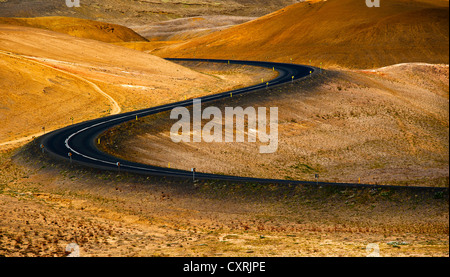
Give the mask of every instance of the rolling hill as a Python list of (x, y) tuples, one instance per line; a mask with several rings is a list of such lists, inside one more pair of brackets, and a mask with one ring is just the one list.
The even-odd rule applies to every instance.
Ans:
[(98, 0), (81, 1), (81, 7), (77, 8), (68, 8), (65, 4), (65, 0), (2, 0), (0, 3), (0, 17), (31, 17), (54, 16), (65, 16), (96, 20), (128, 26), (140, 25), (179, 18), (210, 15), (226, 15), (251, 16), (258, 17), (277, 10), (285, 6), (298, 2), (297, 0), (213, 0), (177, 0), (173, 1), (163, 0), (112, 0), (108, 1)]
[(449, 14), (448, 1), (433, 0), (423, 1), (410, 1), (400, 0), (384, 1), (380, 8), (368, 8), (362, 0), (329, 0), (327, 1), (309, 1), (295, 4), (255, 20), (181, 43), (154, 50), (152, 53), (164, 57), (180, 57), (229, 58), (255, 60), (267, 60), (283, 62), (292, 62), (308, 64), (310, 60), (312, 65), (325, 67), (372, 68), (407, 62), (449, 63)]
[(74, 123), (107, 115), (117, 110), (117, 104), (123, 112), (183, 99), (213, 92), (235, 85), (164, 60), (155, 56), (111, 44), (89, 39), (79, 38), (60, 33), (42, 29), (9, 25), (0, 25), (0, 108), (0, 143), (17, 139), (42, 132), (42, 127), (46, 127), (47, 131), (70, 124), (72, 116)]
[(136, 26), (132, 28), (141, 35), (150, 40), (185, 40), (228, 28), (232, 26), (244, 23), (257, 18), (253, 17), (235, 16), (228, 16), (218, 15), (216, 16), (206, 16), (182, 18), (149, 24), (142, 26)]
[(110, 43), (119, 42), (142, 41), (147, 41), (146, 39), (138, 34), (134, 31), (126, 27), (118, 25), (91, 20), (68, 17), (54, 16), (56, 17), (19, 18), (5, 18), (7, 17), (0, 18), (0, 24), (4, 24), (22, 26), (40, 28), (71, 35), (76, 37), (92, 39)]
[[(105, 133), (103, 149), (111, 154), (132, 161), (164, 167), (170, 162), (172, 168), (187, 170), (194, 167), (200, 172), (250, 177), (313, 181), (316, 173), (320, 175), (320, 180), (330, 182), (373, 183), (395, 185), (448, 186), (449, 114), (449, 90), (448, 65), (438, 65), (409, 63), (372, 70), (328, 70), (324, 73), (299, 81), (298, 85), (288, 85), (213, 103), (224, 113), (226, 107), (277, 107), (279, 111), (278, 118), (278, 150), (272, 154), (259, 154), (259, 146), (268, 144), (257, 142), (205, 142), (174, 143), (170, 138), (170, 131), (174, 121), (170, 119), (169, 112), (156, 116), (150, 116), (137, 123), (126, 123)], [(244, 129), (244, 133), (250, 133), (250, 129)]]

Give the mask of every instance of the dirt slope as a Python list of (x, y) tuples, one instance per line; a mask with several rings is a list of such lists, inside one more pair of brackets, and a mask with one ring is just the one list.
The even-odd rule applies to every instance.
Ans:
[(0, 16), (7, 17), (29, 17), (52, 16), (67, 16), (94, 20), (98, 20), (128, 26), (139, 25), (185, 17), (189, 17), (201, 15), (224, 15), (253, 16), (258, 17), (269, 13), (296, 2), (296, 0), (198, 0), (169, 1), (165, 0), (136, 0), (132, 1), (128, 0), (112, 0), (108, 1), (98, 0), (81, 1), (81, 7), (77, 8), (68, 8), (63, 0), (2, 0), (0, 3)]
[[(87, 84), (69, 75), (60, 73), (19, 57), (7, 55), (0, 53), (0, 89), (2, 96), (0, 102), (0, 117), (1, 125), (0, 143), (9, 138), (16, 138), (24, 133), (24, 123), (28, 122), (27, 134), (34, 134), (42, 131), (43, 126), (51, 124), (69, 124), (74, 110), (79, 110), (78, 117), (91, 117), (108, 108), (108, 103)], [(93, 110), (86, 110), (82, 107), (86, 105), (92, 106)], [(60, 107), (68, 107), (65, 111)], [(61, 112), (47, 112), (59, 110)]]
[(0, 214), (0, 256), (29, 257), (60, 257), (68, 255), (64, 250), (69, 243), (78, 243), (81, 257), (106, 257), (110, 256), (127, 257), (173, 256), (178, 257), (221, 257), (354, 256), (364, 257), (368, 254), (366, 247), (368, 243), (378, 243), (381, 256), (448, 256), (448, 194), (419, 193), (411, 191), (337, 189), (333, 190), (316, 188), (201, 182), (194, 188), (191, 183), (135, 176), (128, 176), (60, 164), (32, 151), (33, 147), (27, 147), (17, 154), (7, 153), (0, 154)]
[[(171, 167), (187, 170), (195, 166), (199, 172), (203, 172), (252, 177), (304, 180), (314, 180), (314, 175), (319, 174), (322, 181), (354, 182), (403, 185), (448, 186), (448, 166), (449, 160), (448, 65), (412, 64), (403, 64), (371, 71), (329, 71), (312, 79), (303, 80), (296, 87), (291, 85), (246, 96), (237, 97), (232, 100), (214, 104), (224, 112), (225, 107), (278, 107), (278, 150), (272, 154), (259, 154), (259, 146), (268, 144), (247, 142), (215, 143), (173, 143), (170, 138), (170, 129), (176, 121), (169, 119), (169, 114), (147, 118), (132, 127), (125, 125), (106, 135), (115, 149), (102, 144), (109, 152), (134, 161), (166, 167), (169, 161)], [(203, 120), (203, 125), (209, 121)]]
[(129, 28), (123, 26), (95, 21), (68, 17), (39, 17), (37, 18), (0, 18), (0, 24), (5, 24), (41, 28), (67, 34), (77, 37), (93, 39), (105, 42), (120, 42), (141, 41), (145, 41), (147, 40)]
[(0, 92), (2, 96), (0, 100), (0, 143), (39, 133), (45, 125), (47, 131), (73, 123), (71, 117), (77, 122), (109, 114), (116, 110), (111, 99), (119, 105), (122, 111), (128, 111), (215, 92), (235, 86), (235, 82), (230, 82), (200, 73), (151, 55), (106, 43), (87, 39), (77, 38), (64, 34), (41, 29), (6, 25), (0, 25)]
[(143, 36), (151, 40), (185, 40), (228, 28), (228, 27), (244, 23), (257, 18), (253, 17), (232, 16), (201, 16), (175, 19), (161, 22), (157, 22), (153, 24), (148, 24), (141, 26), (134, 26), (133, 29)]
[(253, 21), (191, 40), (181, 45), (174, 45), (154, 51), (153, 54), (161, 56), (190, 57), (194, 56), (212, 58), (234, 57), (239, 59), (266, 60), (303, 63), (308, 64), (310, 59), (313, 65), (327, 67), (336, 66), (352, 68), (373, 68), (406, 62), (448, 63), (449, 39), (449, 16), (448, 1), (409, 1), (399, 0), (385, 1), (380, 8), (368, 8), (362, 0), (329, 0), (298, 3)]

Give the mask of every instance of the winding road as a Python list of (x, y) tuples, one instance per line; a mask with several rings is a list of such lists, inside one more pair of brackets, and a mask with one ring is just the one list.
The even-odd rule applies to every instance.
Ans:
[[(176, 107), (185, 107), (193, 105), (192, 99), (136, 111), (113, 115), (72, 125), (46, 134), (38, 138), (38, 145), (43, 146), (46, 152), (53, 157), (67, 161), (71, 158), (72, 162), (98, 169), (126, 172), (147, 175), (187, 178), (192, 179), (193, 173), (189, 171), (160, 167), (132, 162), (115, 157), (99, 150), (96, 145), (99, 135), (111, 128), (120, 124), (142, 117), (171, 110)], [(268, 87), (278, 86), (302, 78), (307, 78), (317, 73), (317, 68), (302, 65), (266, 62), (205, 59), (166, 59), (173, 61), (214, 62), (265, 67), (276, 70), (280, 75), (270, 81)], [(302, 181), (270, 179), (253, 178), (195, 172), (195, 179), (223, 180), (245, 182), (292, 184), (329, 185), (351, 187), (394, 187), (367, 184), (347, 183), (333, 183), (310, 181)], [(256, 85), (199, 98), (204, 103), (226, 98), (259, 90), (266, 89), (267, 83), (262, 83)], [(416, 188), (431, 189), (426, 187), (413, 187)]]
[[(0, 50), (0, 54), (11, 57), (28, 61), (61, 73), (64, 75), (68, 75), (90, 85), (96, 92), (100, 94), (107, 99), (110, 103), (112, 107), (110, 113), (112, 115), (118, 114), (121, 112), (121, 108), (117, 102), (109, 95), (102, 90), (94, 83), (78, 75), (65, 70), (62, 70), (53, 66), (49, 65), (45, 63), (46, 59), (41, 59), (37, 57), (15, 54), (8, 51)], [(39, 137), (42, 133), (40, 132), (28, 136), (13, 140), (0, 143), (0, 147), (4, 146), (8, 146), (28, 141), (35, 137)]]

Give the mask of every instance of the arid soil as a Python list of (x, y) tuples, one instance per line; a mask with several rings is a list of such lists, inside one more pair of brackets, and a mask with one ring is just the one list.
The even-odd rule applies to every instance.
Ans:
[(192, 17), (175, 19), (161, 22), (156, 22), (153, 24), (147, 24), (140, 26), (132, 26), (132, 29), (149, 40), (177, 41), (181, 41), (208, 34), (216, 31), (220, 31), (235, 25), (241, 24), (257, 18), (255, 17), (233, 16), (218, 15), (214, 16), (210, 16)]
[(266, 60), (282, 62), (293, 62), (329, 68), (343, 67), (357, 69), (375, 68), (399, 63), (420, 62), (449, 64), (449, 16), (448, 1), (414, 1), (398, 0), (386, 1), (380, 8), (372, 9), (366, 6), (365, 1), (355, 0), (329, 0), (327, 1), (308, 1), (288, 6), (275, 12), (252, 21), (177, 44), (156, 49), (151, 53), (163, 57), (190, 57), (194, 56), (208, 58), (231, 58), (247, 60)]
[(222, 78), (194, 71), (151, 55), (106, 43), (87, 39), (78, 38), (46, 30), (19, 26), (0, 25), (0, 90), (3, 96), (0, 100), (0, 143), (44, 133), (43, 127), (48, 131), (74, 123), (107, 115), (114, 112), (135, 110), (184, 99), (226, 90), (247, 84), (250, 78), (235, 75)]
[[(219, 102), (213, 104), (221, 109), (225, 117), (224, 107), (278, 107), (278, 150), (272, 154), (260, 154), (259, 147), (262, 143), (248, 142), (246, 129), (245, 143), (206, 142), (174, 143), (170, 137), (171, 126), (178, 120), (170, 120), (169, 113), (145, 118), (140, 121), (122, 125), (108, 132), (102, 139), (104, 149), (118, 156), (135, 161), (160, 166), (189, 170), (194, 167), (201, 172), (253, 177), (304, 180), (314, 180), (315, 174), (319, 174), (320, 180), (333, 182), (370, 183), (415, 186), (448, 186), (449, 173), (448, 169), (449, 155), (448, 134), (449, 130), (448, 97), (448, 65), (404, 64), (375, 70), (361, 71), (328, 71), (297, 83)], [(209, 121), (203, 120), (204, 125)]]
[[(365, 256), (374, 253), (368, 246), (379, 247), (379, 256), (448, 256), (448, 192), (392, 189), (348, 189), (328, 187), (289, 186), (204, 182), (193, 183), (186, 180), (172, 180), (99, 171), (55, 161), (42, 154), (34, 142), (19, 149), (3, 151), (0, 155), (0, 256), (67, 256), (66, 247), (73, 242), (79, 246), (80, 256), (86, 257), (111, 256), (234, 257)], [(220, 78), (256, 76), (254, 69), (244, 68), (229, 69), (226, 65), (209, 66), (198, 63), (191, 66), (194, 70)], [(328, 71), (324, 81), (340, 80), (342, 94), (347, 90), (342, 79), (362, 75), (377, 76), (377, 72), (332, 73)], [(402, 74), (408, 74), (400, 67), (379, 70), (391, 72), (401, 68)], [(250, 97), (264, 103), (267, 96)], [(240, 99), (236, 103), (249, 103), (250, 100)], [(146, 124), (155, 122), (146, 118)], [(305, 91), (309, 88), (300, 82)], [(180, 160), (186, 155), (180, 152)], [(445, 67), (435, 67), (445, 71)]]
[(119, 42), (142, 41), (146, 41), (146, 39), (127, 27), (115, 24), (111, 24), (97, 21), (68, 17), (48, 17), (26, 18), (12, 18), (0, 17), (0, 24), (2, 24), (40, 28), (62, 33), (68, 34), (72, 36), (97, 40), (105, 42)]
[(22, 150), (1, 153), (0, 200), (0, 256), (59, 257), (68, 255), (66, 248), (68, 244), (77, 243), (81, 257), (134, 256), (210, 257), (343, 256), (365, 256), (374, 253), (366, 247), (373, 242), (379, 247), (379, 256), (448, 256), (448, 193), (392, 190), (363, 190), (323, 188), (200, 182), (194, 185), (190, 181), (163, 180), (146, 177), (134, 177), (112, 172), (104, 172), (57, 163), (40, 154), (37, 145), (30, 144)]
[[(0, 257), (62, 257), (70, 254), (66, 246), (76, 243), (80, 256), (233, 257), (365, 256), (375, 254), (368, 246), (377, 246), (381, 257), (449, 256), (448, 153), (449, 149), (448, 0), (385, 0), (381, 9), (367, 9), (360, 0), (297, 1), (289, 0), (268, 0), (104, 1), (94, 0), (79, 8), (67, 8), (61, 0), (32, 1), (0, 0), (0, 17), (66, 16), (101, 21), (91, 22), (66, 17), (21, 19), (13, 25), (0, 25), (0, 195)], [(172, 143), (168, 132), (172, 123), (166, 114), (139, 119), (105, 133), (100, 147), (110, 153), (141, 162), (190, 170), (193, 166), (204, 172), (287, 179), (311, 180), (319, 173), (320, 180), (402, 185), (396, 189), (384, 187), (373, 189), (322, 186), (261, 184), (182, 180), (96, 170), (52, 159), (42, 152), (32, 137), (70, 124), (116, 113), (129, 111), (233, 89), (273, 78), (276, 73), (261, 68), (215, 64), (169, 62), (148, 53), (160, 56), (264, 60), (310, 64), (326, 68), (323, 73), (293, 84), (213, 103), (222, 109), (227, 106), (279, 107), (279, 149), (273, 156), (258, 154), (258, 143)], [(154, 40), (148, 42), (131, 30), (100, 22), (122, 24)], [(228, 26), (273, 12), (277, 12), (235, 27)], [(447, 190), (413, 188), (406, 186), (437, 186)]]
[(81, 7), (68, 8), (63, 0), (35, 0), (31, 1), (15, 0), (0, 0), (0, 17), (29, 17), (52, 16), (67, 16), (101, 21), (128, 26), (142, 25), (162, 21), (180, 18), (191, 17), (202, 15), (218, 15), (247, 16), (258, 17), (270, 13), (283, 7), (298, 2), (295, 0), (223, 0), (219, 1), (213, 0), (191, 0), (177, 1), (155, 0), (150, 1), (144, 0), (111, 0), (106, 2), (101, 0), (80, 1)]

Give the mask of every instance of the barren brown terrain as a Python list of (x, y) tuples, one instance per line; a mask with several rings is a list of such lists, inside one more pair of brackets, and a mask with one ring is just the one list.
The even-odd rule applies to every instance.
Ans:
[[(74, 37), (46, 30), (12, 25), (0, 25), (0, 90), (3, 96), (0, 101), (1, 110), (0, 141), (3, 145), (9, 141), (42, 134), (44, 126), (47, 131), (72, 124), (72, 117), (74, 123), (118, 112), (140, 109), (174, 101), (222, 91), (251, 83), (255, 81), (242, 75), (228, 78), (222, 78), (197, 72), (154, 56), (99, 41)], [(84, 109), (87, 105), (91, 109)]]
[[(178, 1), (156, 0), (92, 0), (78, 8), (67, 8), (61, 0), (0, 0), (0, 26), (0, 257), (65, 257), (67, 245), (77, 243), (81, 257), (364, 257), (375, 253), (368, 246), (377, 246), (381, 257), (449, 257), (449, 71), (448, 0), (384, 0), (381, 8), (368, 9), (362, 0), (297, 1), (293, 0), (194, 0)], [(111, 154), (134, 161), (160, 166), (222, 174), (292, 180), (312, 180), (317, 173), (320, 181), (392, 185), (398, 187), (348, 188), (330, 185), (282, 185), (176, 179), (98, 170), (54, 159), (41, 150), (34, 137), (55, 129), (86, 120), (226, 91), (272, 79), (277, 72), (256, 67), (194, 62), (168, 62), (161, 57), (213, 58), (263, 60), (309, 64), (324, 68), (321, 73), (289, 84), (213, 103), (222, 110), (228, 106), (279, 107), (279, 150), (271, 155), (258, 154), (260, 143), (172, 143), (169, 133), (172, 123), (168, 113), (137, 119), (102, 133), (100, 148)]]
[(128, 26), (140, 26), (156, 22), (189, 17), (215, 15), (247, 16), (258, 17), (269, 13), (291, 4), (298, 2), (297, 0), (223, 0), (219, 1), (213, 0), (188, 0), (178, 1), (158, 0), (112, 0), (108, 1), (96, 0), (90, 0), (86, 3), (81, 2), (81, 7), (68, 8), (63, 0), (0, 0), (0, 17), (28, 17), (53, 16), (64, 16), (75, 17), (85, 19), (96, 20)]
[(232, 26), (237, 25), (256, 19), (256, 17), (234, 16), (217, 15), (215, 16), (210, 16), (192, 17), (175, 19), (141, 26), (133, 26), (132, 28), (141, 35), (150, 40), (177, 41), (182, 41), (226, 29)]
[(207, 35), (208, 34), (221, 31), (231, 27), (232, 26), (241, 24), (249, 21), (255, 19), (255, 17), (241, 16), (210, 15), (212, 16), (208, 16), (181, 18), (148, 24), (142, 25), (131, 26), (132, 29), (150, 41), (146, 42), (141, 41), (119, 42), (116, 44), (133, 49), (150, 53), (165, 48), (166, 46), (175, 45), (185, 42), (187, 40)]
[(372, 243), (376, 244), (382, 257), (421, 256), (448, 256), (448, 193), (375, 189), (371, 190), (333, 188), (204, 182), (197, 183), (175, 180), (133, 176), (89, 169), (56, 162), (40, 154), (37, 144), (31, 144), (20, 150), (3, 152), (0, 157), (1, 174), (0, 181), (0, 256), (14, 257), (61, 257), (70, 254), (65, 251), (67, 244), (76, 243), (79, 247), (81, 257), (142, 257), (291, 257), (308, 256), (363, 257), (373, 252), (366, 247)]
[(0, 24), (15, 25), (20, 26), (40, 28), (62, 33), (68, 34), (72, 36), (97, 40), (105, 42), (119, 42), (142, 41), (147, 41), (146, 39), (130, 29), (120, 25), (113, 24), (96, 21), (81, 19), (70, 17), (58, 17), (53, 17), (21, 18), (0, 18)]
[[(379, 247), (381, 256), (448, 256), (448, 193), (387, 189), (348, 189), (328, 187), (288, 186), (209, 182), (192, 183), (188, 181), (143, 177), (99, 171), (55, 161), (42, 154), (36, 144), (32, 142), (21, 149), (4, 151), (0, 155), (0, 202), (2, 206), (0, 230), (0, 256), (67, 256), (66, 246), (71, 243), (79, 244), (81, 257), (127, 256), (188, 257), (232, 257), (345, 256), (366, 256), (373, 252), (366, 247), (373, 243)], [(256, 75), (254, 69), (238, 68), (231, 70), (225, 65), (209, 65), (198, 63), (189, 65), (195, 70), (221, 78), (236, 75)], [(261, 101), (276, 94), (265, 92), (254, 100)], [(307, 91), (319, 79), (300, 84)], [(154, 120), (148, 118), (139, 120), (137, 124), (145, 126)], [(327, 76), (325, 80), (334, 82), (345, 77)], [(361, 74), (378, 75), (376, 72), (355, 72), (356, 77)], [(445, 76), (443, 80), (433, 79), (428, 82), (445, 83)], [(242, 96), (237, 103), (248, 103)], [(395, 71), (396, 67), (379, 70)], [(446, 66), (433, 68), (445, 71)], [(183, 160), (184, 155), (181, 150), (179, 158)], [(400, 69), (401, 74), (412, 74)], [(349, 89), (342, 87), (342, 94)]]
[(259, 142), (231, 143), (174, 143), (170, 137), (170, 128), (177, 120), (170, 120), (169, 113), (145, 118), (141, 121), (122, 125), (106, 134), (102, 140), (104, 149), (118, 156), (135, 161), (165, 167), (170, 162), (171, 167), (188, 170), (194, 166), (200, 172), (252, 177), (304, 180), (314, 180), (314, 175), (319, 174), (322, 181), (375, 183), (382, 184), (436, 186), (448, 186), (449, 140), (448, 85), (449, 65), (405, 64), (375, 70), (363, 71), (328, 71), (311, 79), (307, 78), (297, 85), (289, 85), (213, 104), (224, 112), (224, 107), (278, 107), (278, 131), (279, 135), (278, 150), (271, 155), (259, 153)]
[(151, 53), (163, 57), (231, 58), (249, 60), (265, 60), (283, 62), (293, 62), (301, 64), (310, 64), (327, 68), (351, 68), (360, 69), (375, 68), (399, 63), (420, 62), (448, 64), (449, 40), (449, 16), (448, 1), (415, 1), (397, 0), (387, 1), (379, 8), (373, 9), (367, 8), (365, 1), (355, 0), (329, 0), (327, 1), (307, 1), (292, 5), (252, 21), (180, 43), (154, 49)]

